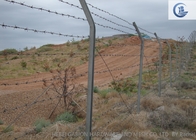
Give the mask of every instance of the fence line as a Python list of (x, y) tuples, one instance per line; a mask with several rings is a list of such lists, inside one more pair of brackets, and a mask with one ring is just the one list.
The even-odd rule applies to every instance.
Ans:
[[(43, 83), (46, 82), (58, 80), (60, 79), (56, 78), (58, 79), (54, 79), (50, 78), (52, 79), (44, 79), (32, 81), (28, 81), (20, 83), (18, 82), (13, 84), (5, 83), (0, 83), (0, 87), (1, 85), (4, 86), (8, 86), (19, 85), (23, 85), (36, 83), (43, 82)], [(99, 74), (106, 73), (110, 71), (110, 72), (114, 71), (118, 71), (131, 68), (138, 67), (141, 65), (139, 64), (135, 65), (133, 65), (125, 67), (119, 68), (117, 68), (109, 70), (95, 71), (94, 74)], [(68, 79), (74, 79), (76, 78), (85, 76), (88, 72), (87, 70), (86, 72), (74, 75), (75, 76), (68, 77)], [(152, 64), (155, 64), (153, 63), (147, 63), (142, 66), (148, 65), (146, 66), (148, 66)]]
[[(36, 55), (40, 56), (44, 55), (48, 56), (55, 55), (66, 55), (70, 56), (71, 54), (71, 58), (73, 56), (89, 56), (89, 54), (85, 53), (87, 54), (79, 53), (56, 53), (52, 54), (44, 53), (36, 53), (32, 54), (26, 53), (24, 54), (8, 54), (7, 56), (19, 55), (23, 56), (27, 55), (25, 56), (33, 55), (31, 56)], [(113, 57), (138, 57), (141, 55), (136, 55), (122, 54), (110, 54), (102, 53), (104, 54), (100, 54), (99, 56), (108, 57), (106, 56)], [(151, 58), (157, 58), (157, 56), (152, 56), (154, 55), (150, 56), (146, 56), (144, 57)]]
[[(106, 26), (102, 24), (98, 23), (95, 22), (95, 24), (104, 28), (107, 28), (117, 31), (127, 34), (129, 34), (129, 32), (124, 31), (110, 26)], [(133, 29), (119, 24), (114, 22), (110, 20), (108, 20), (105, 18), (101, 16), (99, 16), (99, 15), (92, 12), (90, 13), (100, 18), (110, 22), (114, 24), (122, 27), (129, 28), (130, 30), (134, 30)], [(76, 5), (72, 4), (71, 4), (68, 2), (62, 0), (58, 0), (61, 2), (67, 4), (71, 6), (73, 6), (79, 9), (83, 10), (83, 9)]]
[(93, 4), (88, 3), (87, 4), (93, 8), (97, 9), (98, 10), (108, 14), (109, 15), (121, 20), (129, 24), (129, 25), (133, 25), (131, 23), (117, 16), (106, 11), (92, 5)]
[[(15, 106), (8, 108), (5, 106), (1, 109), (0, 114), (2, 116), (9, 116), (9, 113), (14, 113), (16, 110), (21, 112), (14, 117), (10, 116), (6, 130), (21, 118), (30, 108), (39, 103), (44, 103), (55, 100), (53, 108), (50, 112), (51, 117), (60, 103), (63, 104), (61, 100), (62, 99), (69, 105), (73, 104), (80, 109), (75, 112), (71, 110), (73, 114), (84, 111), (85, 108), (89, 107), (92, 109), (87, 112), (91, 111), (90, 120), (90, 124), (98, 119), (105, 118), (105, 124), (101, 124), (96, 128), (92, 128), (87, 125), (85, 128), (84, 123), (75, 127), (73, 132), (79, 131), (84, 132), (78, 127), (84, 127), (88, 132), (98, 131), (103, 132), (108, 129), (106, 128), (113, 124), (116, 126), (123, 127), (123, 123), (129, 122), (130, 123), (135, 123), (132, 117), (136, 111), (140, 114), (140, 101), (148, 98), (150, 93), (161, 96), (164, 96), (168, 89), (162, 90), (168, 86), (173, 87), (172, 81), (176, 84), (177, 80), (182, 80), (182, 76), (184, 72), (188, 71), (189, 65), (193, 58), (191, 48), (192, 50), (196, 42), (196, 33), (194, 30), (188, 38), (189, 42), (181, 41), (175, 41), (178, 43), (173, 45), (166, 41), (166, 46), (163, 45), (164, 40), (159, 37), (155, 34), (159, 42), (160, 49), (155, 46), (145, 46), (145, 39), (143, 44), (140, 30), (153, 34), (153, 33), (138, 26), (137, 30), (141, 40), (141, 49), (140, 54), (109, 54), (100, 53), (96, 47), (94, 47), (98, 53), (96, 56), (101, 58), (103, 64), (106, 68), (106, 70), (91, 71), (95, 76), (106, 73), (109, 73), (111, 79), (110, 82), (100, 84), (94, 84), (89, 94), (93, 94), (95, 91), (95, 87), (110, 87), (110, 89), (114, 89), (118, 96), (107, 97), (103, 97), (103, 99), (99, 96), (93, 105), (91, 104), (84, 105), (88, 97), (83, 98), (76, 100), (75, 96), (82, 93), (86, 96), (86, 90), (90, 90), (84, 86), (80, 88), (80, 84), (71, 83), (73, 79), (77, 81), (77, 78), (86, 76), (90, 71), (86, 71), (82, 73), (69, 75), (59, 73), (58, 71), (56, 77), (49, 79), (45, 79), (33, 81), (28, 81), (20, 83), (8, 84), (10, 83), (1, 83), (0, 86), (7, 86), (31, 84), (41, 82), (45, 84), (45, 90), (34, 99), (33, 102)], [(118, 65), (111, 69), (105, 57), (118, 57), (126, 59), (140, 56), (140, 64), (135, 63), (124, 67)], [(121, 77), (115, 78), (113, 71), (119, 71), (127, 69), (137, 68), (140, 66), (138, 81), (128, 81), (127, 79), (135, 77), (137, 78), (137, 74), (131, 76), (120, 78)], [(1, 26), (5, 28), (21, 29), (22, 30), (31, 31), (35, 33), (45, 33), (49, 34), (69, 37), (88, 38), (84, 36), (77, 36), (38, 30), (15, 26), (7, 25), (3, 23)], [(134, 82), (136, 88), (137, 86), (137, 91), (131, 91), (131, 96), (124, 95), (122, 89), (118, 89), (118, 86), (126, 85), (127, 80), (130, 88)], [(142, 49), (148, 48), (150, 47), (159, 50), (159, 55), (159, 59), (153, 62), (149, 59), (158, 57), (153, 55), (149, 56), (145, 54)], [(30, 8), (44, 11), (55, 14), (62, 15), (62, 14), (52, 11), (27, 5), (26, 4), (9, 0), (5, 0), (5, 1), (21, 5)], [(125, 20), (108, 12), (103, 10), (88, 3), (89, 6), (124, 21), (130, 25), (133, 25)], [(91, 52), (89, 55), (80, 53), (78, 49), (73, 55), (74, 56), (88, 55), (91, 59), (88, 61), (94, 62), (95, 55)], [(132, 28), (116, 23), (101, 16), (91, 12), (91, 14), (95, 15), (114, 24), (131, 30)], [(70, 53), (58, 53), (54, 54), (19, 54), (22, 55), (49, 55), (47, 56), (56, 55), (70, 55)], [(99, 107), (104, 110), (94, 116), (92, 114), (92, 110), (97, 107)], [(129, 33), (109, 26), (94, 23), (105, 28), (108, 28), (125, 33)], [(59, 0), (59, 1), (75, 7), (81, 9), (80, 7), (65, 1)], [(110, 47), (116, 46), (119, 47), (125, 46), (131, 49), (131, 42), (130, 45), (110, 45)], [(64, 65), (68, 65), (74, 57), (70, 57), (68, 62)], [(26, 132), (24, 135), (14, 139), (18, 139), (27, 136)], [(141, 95), (144, 88), (146, 91), (145, 95)], [(107, 102), (108, 104), (108, 109), (103, 105)], [(112, 118), (108, 119), (107, 116), (111, 113)], [(142, 66), (143, 58), (146, 62)], [(48, 93), (47, 99), (43, 95)], [(158, 71), (159, 78), (155, 77)], [(112, 133), (114, 128), (109, 130)], [(70, 17), (78, 19), (74, 16), (70, 16)], [(159, 65), (155, 64), (159, 61)], [(126, 73), (130, 75), (130, 71)], [(120, 111), (116, 109), (120, 107)], [(115, 120), (118, 123), (114, 124)], [(91, 139), (90, 134), (88, 138)], [(30, 95), (26, 97), (30, 98)], [(174, 57), (172, 54), (173, 51)]]
[[(119, 17), (104, 10), (92, 5), (93, 4), (88, 3), (87, 4), (93, 8), (105, 13), (120, 20), (126, 22), (128, 24), (133, 26), (133, 24), (129, 22), (128, 21), (123, 19)], [(144, 31), (153, 35), (155, 34), (147, 30), (140, 27), (137, 28), (142, 29), (140, 30)], [(131, 30), (134, 30), (132, 27)]]
[(29, 5), (26, 4), (21, 2), (17, 2), (13, 0), (3, 0), (9, 2), (13, 4), (17, 4), (25, 7), (38, 10), (43, 11), (54, 14), (66, 17), (70, 18), (70, 17), (75, 19), (79, 19), (85, 21), (86, 21), (86, 19), (79, 17), (74, 16), (72, 15), (61, 13), (54, 11), (46, 9), (39, 7), (37, 7)]
[(5, 23), (1, 24), (0, 25), (1, 26), (4, 28), (9, 28), (18, 29), (26, 31), (31, 31), (37, 33), (41, 33), (54, 35), (68, 37), (82, 38), (86, 38), (89, 36), (82, 36), (68, 35), (60, 33), (53, 32), (49, 31), (41, 30), (34, 29), (23, 27), (21, 27), (14, 25), (15, 26), (4, 24)]

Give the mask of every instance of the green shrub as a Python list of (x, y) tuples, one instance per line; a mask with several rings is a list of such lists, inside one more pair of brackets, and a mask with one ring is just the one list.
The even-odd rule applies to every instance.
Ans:
[(0, 55), (11, 54), (15, 54), (19, 52), (15, 49), (5, 49), (2, 51), (0, 51)]
[(27, 46), (26, 48), (25, 46), (24, 51), (28, 51), (29, 50)]
[(119, 92), (121, 92), (129, 94), (131, 92), (133, 92), (136, 87), (136, 83), (134, 83), (132, 79), (128, 78), (126, 79), (122, 79), (117, 82), (115, 81), (114, 80), (111, 84), (114, 89), (115, 90)]
[(45, 52), (53, 50), (52, 46), (54, 45), (52, 44), (49, 44), (41, 46), (38, 50), (37, 48), (37, 52)]
[(89, 42), (89, 38), (85, 39), (83, 39), (82, 42)]
[(129, 34), (129, 37), (133, 36), (137, 36), (136, 35), (132, 34)]
[(77, 120), (76, 116), (68, 112), (66, 112), (58, 116), (57, 117), (55, 120), (56, 121), (63, 121), (67, 123), (74, 122), (78, 121)]
[(157, 134), (163, 132), (163, 129), (159, 127), (155, 127), (151, 129), (151, 132), (156, 132)]
[(0, 118), (0, 125), (4, 124), (2, 120)]
[(3, 130), (4, 133), (6, 133), (14, 130), (14, 127), (12, 126), (10, 126), (4, 129)]
[(27, 62), (26, 62), (23, 60), (22, 59), (21, 65), (23, 69), (27, 67)]
[(112, 40), (109, 40), (108, 43), (109, 46), (113, 45), (112, 44)]
[(42, 128), (49, 126), (51, 124), (50, 121), (48, 121), (44, 119), (38, 119), (38, 121), (37, 119), (35, 123), (34, 126), (35, 124), (35, 129), (37, 133), (41, 132), (42, 130)]
[(107, 90), (102, 90), (98, 93), (100, 94), (102, 98), (106, 98), (106, 95), (110, 92)]
[(17, 56), (15, 56), (10, 59), (12, 60), (19, 59), (19, 57)]
[(95, 86), (94, 89), (94, 93), (99, 93), (99, 90), (97, 86)]
[(101, 90), (98, 92), (99, 94), (102, 98), (106, 98), (107, 94), (115, 90), (112, 89), (110, 88)]
[(72, 44), (79, 44), (79, 41), (75, 41), (74, 37), (72, 40)]

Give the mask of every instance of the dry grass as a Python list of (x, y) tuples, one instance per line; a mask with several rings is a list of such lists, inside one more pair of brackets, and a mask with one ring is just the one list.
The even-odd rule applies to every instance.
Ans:
[[(164, 132), (169, 132), (171, 136), (171, 131), (196, 132), (196, 122), (195, 118), (196, 114), (194, 114), (196, 103), (194, 99), (187, 98), (183, 99), (179, 98), (177, 91), (171, 88), (170, 90), (161, 97), (154, 94), (150, 94), (146, 96), (141, 99), (141, 111), (139, 114), (135, 113), (137, 106), (133, 104), (137, 101), (137, 96), (133, 96), (131, 97), (125, 94), (121, 94), (121, 96), (116, 92), (111, 91), (102, 96), (100, 93), (94, 93), (93, 112), (93, 132), (129, 132), (144, 133), (157, 132), (155, 133)], [(31, 125), (35, 118), (31, 119), (28, 119), (28, 116), (40, 117), (45, 115), (46, 119), (51, 112), (51, 108), (53, 108), (57, 101), (51, 101), (41, 104), (33, 106), (33, 110), (29, 110), (28, 115), (21, 119), (16, 123), (19, 127), (14, 127), (14, 130), (12, 132), (4, 133), (0, 135), (0, 139), (3, 138), (3, 140), (13, 140), (13, 138), (21, 136), (20, 140), (38, 140), (42, 139), (45, 140), (52, 139), (57, 140), (68, 139), (81, 140), (85, 137), (65, 137), (63, 133), (74, 132), (85, 132), (86, 102), (86, 93), (80, 93), (74, 96), (74, 100), (77, 104), (77, 108), (76, 106), (74, 112), (78, 117), (78, 121), (74, 123), (69, 123), (55, 122), (50, 126), (43, 129), (43, 131), (37, 134), (34, 133), (34, 129)], [(163, 140), (167, 138), (155, 136), (157, 137), (143, 136), (137, 137), (129, 136), (125, 136), (120, 140), (156, 140), (158, 139)], [(8, 98), (12, 98), (15, 100), (21, 97), (21, 93), (17, 93), (12, 95), (2, 96), (2, 100)], [(181, 138), (177, 136), (177, 137), (168, 137), (168, 139), (175, 140), (183, 140), (187, 139), (192, 140), (196, 139), (195, 137)], [(23, 101), (30, 102), (31, 100), (24, 97), (32, 97), (26, 92), (21, 100), (21, 105), (24, 104)], [(55, 119), (56, 116), (64, 111), (63, 109), (58, 109), (55, 113), (52, 119)], [(101, 49), (104, 53), (104, 48), (107, 48), (103, 42), (99, 41), (99, 45), (101, 46)], [(13, 119), (7, 115), (9, 117), (3, 116), (3, 121), (9, 122)], [(49, 95), (44, 95), (43, 99), (47, 98), (51, 96), (53, 97), (54, 93), (50, 92)], [(12, 108), (12, 104), (11, 100), (6, 104), (8, 108)], [(21, 127), (20, 128), (20, 123), (24, 123), (25, 126), (29, 125), (29, 127)], [(93, 140), (100, 140), (100, 137), (94, 137)], [(13, 106), (19, 105), (17, 102), (13, 102)], [(82, 45), (78, 49), (85, 50)], [(13, 110), (9, 115), (15, 115)], [(127, 106), (125, 106), (124, 102), (122, 101), (121, 97), (122, 97)], [(37, 91), (32, 93), (37, 96)], [(127, 107), (131, 110), (131, 114), (128, 110)], [(124, 41), (120, 39), (121, 43)], [(57, 131), (57, 137), (55, 134)], [(61, 132), (61, 135), (58, 133)], [(109, 42), (109, 40), (105, 43)]]
[(157, 108), (161, 106), (163, 104), (163, 100), (160, 98), (156, 96), (151, 95), (147, 96), (147, 97), (142, 99), (141, 101), (141, 105), (145, 110), (149, 111), (153, 111)]
[[(34, 75), (38, 72), (46, 72), (50, 70), (55, 70), (59, 67), (57, 66), (61, 63), (64, 63), (71, 58), (72, 58), (72, 66), (77, 66), (87, 62), (88, 60), (87, 53), (88, 55), (88, 40), (83, 40), (79, 41), (75, 41), (67, 43), (55, 45), (49, 44), (50, 45), (45, 45), (37, 49), (33, 49), (24, 51), (23, 50), (22, 55), (17, 55), (21, 53), (6, 56), (8, 57), (6, 61), (4, 57), (0, 55), (0, 79), (9, 79), (22, 77)], [(112, 44), (121, 43), (125, 42), (125, 40), (116, 38), (117, 39), (99, 39), (96, 43), (98, 49), (103, 51), (110, 46), (105, 45), (104, 42), (112, 42)], [(21, 61), (25, 61), (27, 64), (27, 66), (24, 70), (21, 66)], [(78, 56), (75, 56), (75, 52), (80, 53), (85, 55)], [(65, 65), (61, 65), (62, 70), (68, 67)], [(17, 59), (11, 60), (15, 57), (19, 57)], [(62, 55), (62, 53), (67, 54), (69, 55)], [(56, 55), (50, 55), (52, 54), (58, 54)]]

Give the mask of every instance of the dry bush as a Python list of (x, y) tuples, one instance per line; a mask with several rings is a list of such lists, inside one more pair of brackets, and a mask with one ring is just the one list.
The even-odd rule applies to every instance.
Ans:
[(168, 108), (158, 109), (157, 110), (150, 113), (148, 117), (148, 121), (153, 125), (160, 128), (165, 129), (173, 130), (177, 128), (183, 128), (181, 129), (187, 128), (190, 124), (192, 120), (188, 116), (187, 117), (185, 112), (178, 108), (173, 106), (173, 107)]
[(50, 67), (49, 62), (45, 62), (42, 67), (43, 67), (43, 68), (45, 71), (49, 71), (50, 69)]
[(196, 101), (192, 99), (180, 99), (176, 100), (172, 103), (177, 106), (181, 109), (187, 112), (188, 111), (192, 108), (194, 108), (196, 105)]
[(190, 127), (188, 127), (191, 132), (196, 132), (196, 120), (195, 120), (188, 126)]
[(148, 111), (152, 111), (161, 106), (163, 103), (162, 99), (158, 97), (154, 96), (155, 97), (150, 96), (149, 97), (142, 99), (141, 104), (141, 105), (144, 109)]
[[(167, 91), (163, 94), (163, 96), (168, 97), (170, 98), (166, 98), (165, 97), (164, 102), (166, 101), (167, 102), (168, 101), (172, 101), (171, 98), (178, 98), (179, 97), (179, 93), (175, 90), (173, 88), (167, 87)], [(166, 99), (166, 100), (165, 101), (165, 99)], [(169, 99), (171, 100), (168, 100)]]
[[(84, 91), (82, 86), (76, 86), (73, 79), (70, 77), (72, 77), (76, 74), (76, 70), (75, 67), (68, 66), (70, 67), (67, 68), (63, 71), (57, 70), (58, 74), (53, 76), (53, 81), (50, 88), (50, 92), (54, 92), (53, 95), (55, 95), (55, 93), (58, 97), (58, 100), (56, 104), (55, 102), (55, 107), (52, 108), (50, 112), (51, 112), (48, 118), (53, 120), (59, 113), (57, 113), (60, 107), (64, 112), (69, 112), (73, 114), (79, 116), (77, 117), (83, 118), (87, 115), (86, 114), (81, 106), (76, 100), (79, 94), (83, 92)], [(44, 86), (48, 86), (47, 82), (44, 82)]]
[(190, 82), (180, 81), (182, 82), (178, 81), (180, 82), (176, 82), (173, 86), (177, 88), (177, 89), (181, 88), (179, 89), (191, 89), (196, 88), (196, 83), (194, 82), (192, 82), (188, 81)]
[(73, 57), (75, 54), (72, 50), (69, 54), (70, 57)]
[(109, 93), (106, 95), (106, 98), (118, 98), (119, 97), (119, 93), (115, 91), (113, 91)]

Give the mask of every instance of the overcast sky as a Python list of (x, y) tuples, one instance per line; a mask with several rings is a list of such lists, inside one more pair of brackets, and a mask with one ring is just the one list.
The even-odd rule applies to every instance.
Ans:
[[(150, 0), (148, 1), (144, 0), (86, 0), (86, 2), (117, 16), (131, 23), (135, 22), (140, 27), (154, 33), (155, 32), (162, 38), (171, 38), (176, 39), (183, 36), (187, 38), (194, 29), (195, 31), (196, 20), (190, 20), (182, 21), (176, 20), (174, 21), (168, 20), (168, 0)], [(4, 24), (8, 25), (24, 27), (33, 29), (50, 31), (65, 34), (70, 35), (89, 36), (89, 29), (87, 21), (76, 19), (69, 17), (62, 16), (46, 12), (28, 8), (17, 4), (13, 4), (3, 0), (0, 0), (0, 24)], [(72, 40), (72, 37), (64, 37), (53, 35), (48, 34), (36, 33), (29, 31), (7, 28), (0, 27), (0, 50), (8, 48), (14, 48), (18, 50), (22, 50), (26, 47), (30, 48), (34, 46), (39, 47), (45, 44), (59, 44), (64, 43), (68, 40)], [(82, 18), (85, 18), (83, 11), (79, 9), (56, 0), (16, 0), (16, 2), (21, 2), (25, 4), (58, 12), (71, 15)], [(134, 29), (134, 27), (118, 19), (100, 11), (93, 8), (89, 6), (89, 9), (93, 12), (103, 17), (121, 25), (129, 27)], [(122, 34), (122, 32), (117, 31), (110, 29), (101, 27), (96, 25), (96, 36), (99, 37), (108, 36), (116, 34)], [(121, 27), (99, 18), (93, 15), (95, 22), (107, 26), (122, 30), (129, 33), (136, 33), (135, 31), (125, 28)], [(64, 0), (70, 3), (80, 6), (79, 0)], [(78, 40), (77, 37), (73, 39)]]

